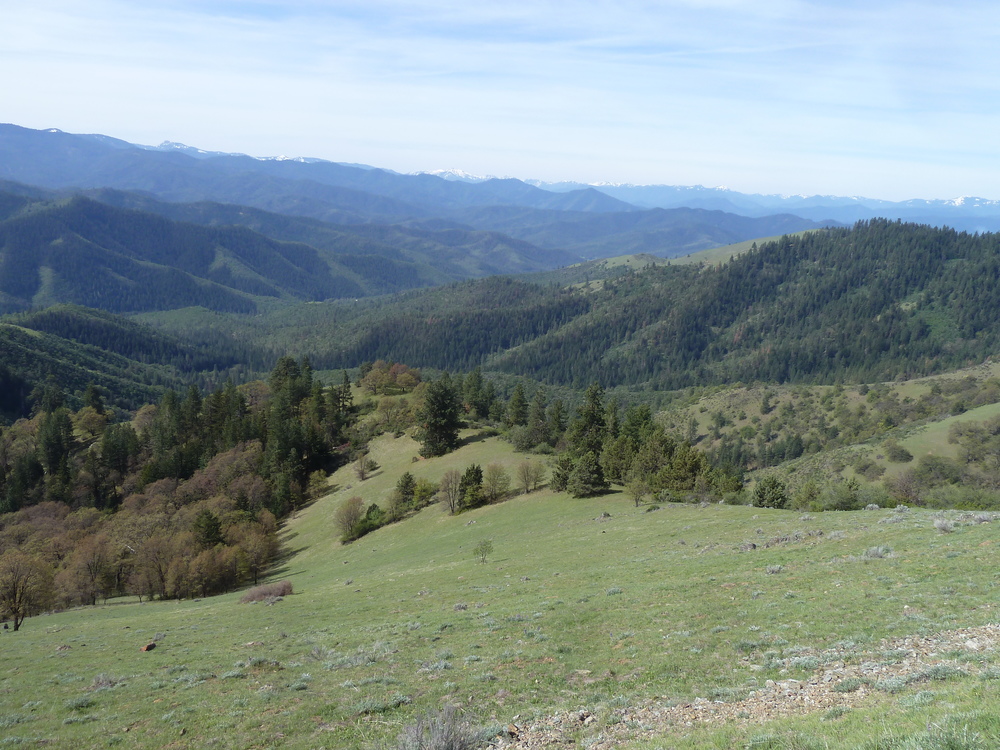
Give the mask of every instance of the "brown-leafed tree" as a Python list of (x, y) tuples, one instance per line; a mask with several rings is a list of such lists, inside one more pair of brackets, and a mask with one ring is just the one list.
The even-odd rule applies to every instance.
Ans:
[(335, 513), (335, 521), (342, 534), (342, 538), (346, 540), (353, 539), (359, 525), (364, 517), (364, 506), (362, 498), (358, 496), (354, 496), (344, 501)]
[(53, 599), (53, 578), (51, 570), (44, 562), (19, 550), (11, 549), (0, 555), (0, 616), (12, 619), (14, 632), (18, 630), (26, 617), (44, 610)]

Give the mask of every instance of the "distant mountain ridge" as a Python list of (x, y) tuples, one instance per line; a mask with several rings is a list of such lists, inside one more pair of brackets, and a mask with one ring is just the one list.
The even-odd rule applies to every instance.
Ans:
[[(430, 174), (400, 174), (393, 171), (308, 158), (262, 158), (206, 151), (168, 141), (156, 147), (135, 145), (104, 135), (75, 135), (56, 130), (39, 131), (12, 125), (0, 125), (0, 179), (52, 189), (86, 191), (109, 189), (145, 194), (170, 203), (214, 203), (234, 205), (341, 225), (389, 225), (429, 231), (455, 230), (501, 232), (526, 243), (535, 235), (547, 250), (564, 252), (570, 264), (586, 257), (617, 256), (629, 249), (670, 257), (780, 231), (801, 231), (826, 224), (788, 215), (778, 221), (764, 221), (760, 230), (753, 222), (734, 222), (731, 216), (653, 213), (590, 186), (552, 191), (510, 178), (448, 179)], [(532, 269), (515, 266), (488, 270), (492, 273), (519, 273)], [(643, 229), (639, 236), (623, 217), (630, 215)], [(614, 226), (623, 226), (623, 236), (615, 236)], [(498, 224), (494, 213), (506, 214)]]
[(684, 207), (723, 211), (750, 217), (760, 217), (781, 213), (815, 221), (830, 221), (849, 224), (878, 217), (939, 226), (948, 226), (965, 231), (1000, 231), (1000, 200), (968, 196), (950, 199), (911, 199), (899, 202), (856, 196), (753, 194), (742, 193), (723, 187), (613, 184), (586, 185), (574, 182), (550, 182), (526, 180), (531, 184), (553, 191), (576, 191), (588, 187), (643, 208), (673, 208)]
[(19, 192), (0, 192), (0, 310), (15, 311), (67, 302), (124, 314), (196, 306), (221, 311), (251, 313), (267, 300), (284, 303), (370, 296), (482, 276), (550, 269), (578, 261), (579, 257), (557, 250), (544, 250), (501, 234), (460, 229), (434, 230), (370, 224), (339, 227), (316, 221), (229, 205), (164, 203), (145, 196), (104, 189), (63, 198), (28, 188)]

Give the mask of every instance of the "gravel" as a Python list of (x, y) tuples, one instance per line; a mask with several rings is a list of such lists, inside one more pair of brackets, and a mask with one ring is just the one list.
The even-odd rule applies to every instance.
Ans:
[[(722, 702), (698, 697), (688, 703), (670, 705), (653, 700), (632, 706), (601, 711), (605, 721), (598, 720), (597, 709), (582, 708), (520, 724), (517, 716), (504, 734), (494, 740), (493, 747), (505, 750), (537, 750), (543, 748), (575, 747), (579, 736), (587, 736), (583, 744), (590, 750), (612, 750), (627, 740), (651, 739), (672, 733), (682, 733), (696, 726), (728, 724), (741, 725), (761, 724), (777, 718), (833, 709), (848, 709), (863, 703), (873, 695), (895, 692), (904, 687), (949, 676), (975, 675), (983, 668), (973, 660), (955, 658), (994, 651), (1000, 643), (1000, 625), (990, 625), (945, 631), (929, 636), (911, 636), (883, 641), (874, 649), (863, 651), (854, 648), (836, 647), (824, 650), (798, 649), (794, 657), (800, 664), (803, 657), (812, 656), (822, 665), (805, 679), (767, 680), (764, 685), (748, 692), (742, 700)], [(886, 661), (885, 652), (892, 652), (892, 658)]]

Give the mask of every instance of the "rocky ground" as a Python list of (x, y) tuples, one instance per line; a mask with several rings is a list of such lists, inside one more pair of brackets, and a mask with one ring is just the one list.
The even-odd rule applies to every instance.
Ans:
[(588, 750), (612, 750), (628, 739), (650, 738), (685, 731), (698, 725), (731, 723), (756, 724), (787, 716), (857, 706), (874, 693), (896, 692), (909, 685), (956, 676), (959, 671), (975, 675), (983, 669), (975, 660), (975, 655), (995, 650), (1000, 644), (1000, 624), (946, 631), (930, 636), (914, 636), (884, 641), (876, 648), (863, 651), (842, 647), (796, 653), (796, 661), (813, 656), (821, 666), (806, 680), (771, 680), (737, 700), (716, 701), (699, 698), (690, 703), (671, 705), (655, 702), (603, 712), (601, 720), (589, 710), (582, 709), (521, 724), (516, 718), (508, 727), (506, 735), (496, 739), (494, 746), (506, 750), (532, 750), (543, 748), (574, 747), (581, 736), (586, 736)]

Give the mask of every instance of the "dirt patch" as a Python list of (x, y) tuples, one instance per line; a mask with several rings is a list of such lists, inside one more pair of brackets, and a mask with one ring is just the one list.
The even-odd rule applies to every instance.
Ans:
[[(633, 707), (614, 709), (611, 714), (617, 723), (605, 728), (586, 745), (591, 750), (612, 750), (627, 740), (652, 739), (660, 735), (686, 731), (696, 726), (731, 723), (740, 725), (761, 724), (782, 717), (857, 706), (877, 693), (884, 694), (906, 686), (963, 674), (975, 675), (982, 669), (978, 664), (955, 658), (995, 651), (1000, 645), (1000, 625), (990, 625), (946, 631), (930, 636), (913, 636), (883, 640), (877, 648), (864, 650), (837, 647), (824, 650), (803, 650), (796, 653), (795, 660), (813, 656), (821, 665), (806, 679), (769, 680), (761, 687), (751, 690), (740, 700), (722, 701), (698, 698), (690, 703), (667, 705), (653, 701)], [(511, 723), (506, 737), (498, 738), (494, 746), (506, 750), (527, 750), (574, 745), (576, 736), (596, 722), (592, 711), (582, 708), (522, 725)]]

